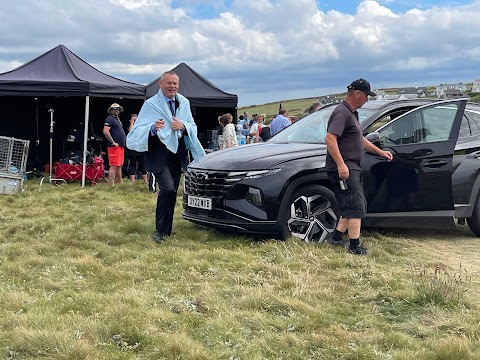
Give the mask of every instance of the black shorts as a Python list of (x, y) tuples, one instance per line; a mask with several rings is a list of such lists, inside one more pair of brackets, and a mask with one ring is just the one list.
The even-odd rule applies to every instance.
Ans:
[(342, 190), (339, 183), (338, 171), (328, 172), (329, 179), (333, 190), (334, 191), (340, 215), (344, 218), (350, 219), (365, 218), (367, 209), (366, 208), (366, 201), (363, 188), (363, 184), (360, 170), (349, 170), (349, 178), (346, 180), (347, 184), (347, 190)]

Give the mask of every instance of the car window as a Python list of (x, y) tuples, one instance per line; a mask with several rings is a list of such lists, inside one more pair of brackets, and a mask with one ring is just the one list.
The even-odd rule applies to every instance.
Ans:
[(451, 129), (457, 112), (458, 107), (458, 103), (449, 103), (447, 104), (440, 104), (431, 106), (414, 111), (388, 124), (379, 131), (380, 138), (384, 145), (394, 144), (398, 145), (431, 142), (445, 140), (449, 138)]
[(464, 115), (462, 119), (461, 125), (459, 131), (459, 138), (461, 138), (468, 137), (472, 135), (470, 122), (466, 116)]
[(459, 137), (464, 137), (470, 135), (474, 136), (479, 135), (480, 135), (480, 111), (477, 111), (469, 109), (465, 109), (465, 113), (464, 118), (465, 118), (469, 119), (467, 120), (469, 125), (470, 134), (466, 135), (465, 136), (463, 132), (462, 134), (463, 120), (461, 127)]
[(369, 133), (374, 132), (384, 125), (391, 121), (392, 119), (390, 114), (386, 114), (388, 115), (383, 116), (374, 123), (367, 128), (364, 133)]
[[(328, 106), (317, 111), (311, 114), (289, 126), (268, 140), (269, 143), (280, 142), (320, 143), (325, 143), (325, 138), (327, 130), (327, 126), (329, 118), (336, 106)], [(358, 109), (359, 116), (359, 120), (361, 123), (368, 120), (375, 112), (375, 110), (367, 109)]]
[(409, 111), (414, 107), (407, 107), (409, 108), (394, 109), (396, 110), (390, 112), (386, 114), (381, 117), (371, 125), (363, 132), (367, 134), (378, 130), (378, 129), (392, 120)]
[(330, 106), (332, 107), (325, 108), (311, 114), (289, 126), (271, 138), (268, 142), (272, 143), (275, 142), (296, 142), (319, 143), (325, 143), (326, 129), (328, 120), (335, 107), (336, 106)]

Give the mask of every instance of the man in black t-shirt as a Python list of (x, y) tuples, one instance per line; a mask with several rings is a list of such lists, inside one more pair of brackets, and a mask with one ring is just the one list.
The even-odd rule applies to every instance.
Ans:
[(359, 122), (357, 109), (363, 106), (368, 100), (368, 96), (377, 96), (370, 90), (370, 84), (364, 79), (359, 79), (352, 82), (347, 88), (347, 95), (344, 101), (338, 105), (332, 113), (328, 122), (326, 140), (327, 147), (326, 168), (336, 199), (339, 208), (340, 218), (333, 235), (328, 241), (332, 244), (344, 247), (343, 235), (348, 229), (349, 245), (349, 251), (353, 254), (361, 255), (366, 254), (368, 250), (360, 242), (361, 219), (366, 216), (366, 201), (363, 189), (361, 174), (361, 161), (365, 150), (376, 154), (390, 161), (393, 157), (390, 152), (381, 150), (363, 137), (361, 126)]

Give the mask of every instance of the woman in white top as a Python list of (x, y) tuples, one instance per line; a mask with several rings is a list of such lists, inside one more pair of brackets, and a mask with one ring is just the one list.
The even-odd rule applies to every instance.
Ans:
[(251, 139), (251, 143), (258, 143), (260, 138), (260, 134), (262, 127), (264, 127), (263, 123), (265, 119), (265, 115), (261, 114), (263, 115), (258, 115), (256, 119), (256, 122), (251, 126), (249, 135)]
[(236, 132), (236, 128), (234, 124), (232, 123), (233, 121), (233, 116), (229, 113), (222, 115), (222, 119), (227, 123), (224, 128), (223, 130), (224, 144), (224, 148), (229, 148), (234, 146), (238, 146), (238, 142)]

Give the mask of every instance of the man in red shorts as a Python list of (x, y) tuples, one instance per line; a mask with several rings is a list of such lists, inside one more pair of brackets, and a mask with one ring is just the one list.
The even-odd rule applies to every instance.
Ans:
[(105, 120), (103, 131), (105, 137), (109, 143), (107, 150), (108, 150), (109, 170), (109, 185), (114, 187), (115, 179), (117, 183), (123, 183), (122, 174), (122, 168), (124, 161), (124, 150), (126, 142), (126, 135), (119, 117), (119, 113), (123, 111), (123, 107), (116, 103), (113, 103), (106, 111), (110, 114)]

